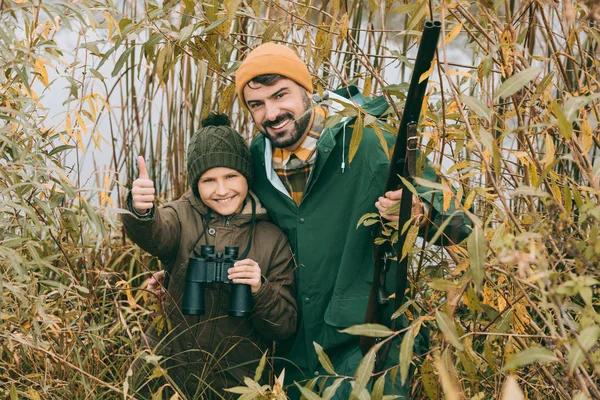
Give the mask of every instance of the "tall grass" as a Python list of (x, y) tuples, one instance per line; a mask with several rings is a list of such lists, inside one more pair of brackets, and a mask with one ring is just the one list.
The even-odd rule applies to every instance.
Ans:
[[(428, 109), (422, 124), (422, 150), (448, 178), (430, 186), (448, 207), (451, 201), (470, 215), (475, 228), (467, 242), (444, 250), (419, 242), (411, 252), (412, 301), (400, 311), (411, 321), (403, 340), (427, 326), (432, 330), (431, 351), (419, 357), (404, 345), (397, 368), (386, 372), (400, 380), (407, 365), (417, 366), (411, 384), (414, 398), (600, 398), (600, 317), (598, 313), (599, 199), (598, 163), (598, 33), (595, 3), (483, 2), (471, 3), (371, 1), (289, 2), (225, 1), (120, 4), (118, 8), (99, 2), (42, 4), (23, 0), (0, 2), (0, 256), (0, 395), (11, 398), (96, 398), (134, 397), (128, 372), (135, 358), (157, 362), (139, 343), (140, 331), (152, 318), (151, 299), (139, 288), (149, 272), (161, 267), (126, 240), (113, 212), (135, 174), (136, 155), (145, 155), (161, 201), (177, 197), (186, 190), (185, 148), (201, 117), (214, 109), (230, 113), (242, 134), (252, 137), (250, 118), (235, 102), (232, 84), (236, 65), (246, 52), (261, 41), (276, 40), (295, 47), (309, 63), (318, 91), (357, 83), (365, 94), (385, 94), (401, 111), (421, 24), (430, 16), (443, 21), (443, 35), (430, 85)], [(106, 174), (92, 188), (83, 185), (88, 179), (69, 160), (81, 160), (103, 139), (114, 145)], [(49, 91), (69, 90), (69, 97), (59, 123), (54, 123), (42, 105)], [(55, 35), (64, 29), (80, 36), (79, 49), (63, 49)], [(399, 116), (393, 111), (386, 121), (394, 132)], [(356, 375), (369, 374), (373, 367), (366, 360)], [(98, 43), (88, 40), (91, 30), (102, 39)], [(115, 65), (104, 74), (108, 59)]]

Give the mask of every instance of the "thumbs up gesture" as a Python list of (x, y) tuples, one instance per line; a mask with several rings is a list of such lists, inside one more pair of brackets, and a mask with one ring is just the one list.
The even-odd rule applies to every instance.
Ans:
[(140, 155), (137, 160), (139, 172), (139, 177), (133, 182), (131, 191), (132, 195), (132, 205), (138, 214), (145, 214), (154, 207), (155, 190), (153, 181), (149, 177), (144, 158)]

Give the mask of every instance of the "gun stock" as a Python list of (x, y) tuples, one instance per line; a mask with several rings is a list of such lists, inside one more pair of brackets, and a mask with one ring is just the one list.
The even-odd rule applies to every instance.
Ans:
[[(365, 319), (365, 323), (390, 325), (383, 321), (383, 313), (389, 301), (386, 291), (386, 275), (393, 264), (397, 264), (395, 302), (396, 310), (402, 304), (407, 283), (408, 256), (398, 262), (392, 260), (393, 256), (400, 259), (404, 242), (406, 238), (406, 231), (402, 233), (402, 228), (411, 217), (412, 203), (412, 193), (403, 186), (400, 176), (410, 181), (414, 166), (417, 141), (417, 127), (428, 82), (428, 76), (423, 76), (430, 68), (434, 57), (441, 26), (440, 21), (427, 21), (424, 26), (423, 32), (417, 55), (401, 121), (391, 160), (385, 187), (385, 192), (402, 188), (403, 192), (400, 207), (398, 227), (399, 231), (398, 240), (393, 248), (389, 242), (374, 247), (374, 277), (369, 298)], [(375, 338), (362, 336), (360, 340), (361, 351), (364, 355), (376, 342)], [(383, 362), (388, 354), (385, 350), (385, 354), (380, 354), (378, 361)], [(382, 227), (378, 226), (376, 235), (381, 236)]]

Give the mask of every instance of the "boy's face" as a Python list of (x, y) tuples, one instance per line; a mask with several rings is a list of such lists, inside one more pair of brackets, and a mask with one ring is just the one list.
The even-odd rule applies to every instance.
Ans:
[(221, 215), (226, 216), (241, 212), (246, 197), (248, 193), (248, 186), (246, 178), (236, 170), (224, 167), (218, 167), (207, 170), (200, 178), (198, 182), (198, 190), (201, 198), (205, 205)]
[(289, 79), (281, 79), (271, 86), (267, 86), (251, 82), (245, 86), (243, 92), (245, 101), (258, 130), (267, 136), (275, 147), (293, 150), (298, 146), (311, 121), (312, 113), (307, 111), (312, 105), (306, 89)]

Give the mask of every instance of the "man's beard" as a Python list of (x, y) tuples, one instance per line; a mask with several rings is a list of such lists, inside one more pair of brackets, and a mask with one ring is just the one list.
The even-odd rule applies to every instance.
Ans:
[(287, 112), (281, 114), (273, 121), (268, 121), (263, 124), (264, 133), (269, 139), (274, 147), (279, 148), (287, 148), (297, 143), (308, 128), (312, 117), (312, 112), (309, 111), (311, 106), (310, 99), (305, 93), (303, 99), (304, 111), (301, 117), (294, 121), (294, 128), (290, 136), (278, 137), (274, 137), (268, 134), (267, 128), (275, 126), (286, 119), (294, 119), (293, 113)]

